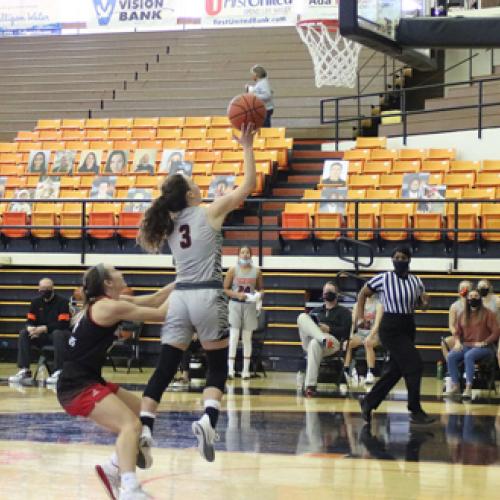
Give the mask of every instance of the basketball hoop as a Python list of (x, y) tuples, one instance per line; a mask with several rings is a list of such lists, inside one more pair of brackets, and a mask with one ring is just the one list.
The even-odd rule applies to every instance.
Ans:
[(341, 36), (338, 30), (338, 20), (315, 20), (306, 20), (298, 22), (296, 26), (299, 35), (308, 48), (313, 61), (315, 73), (315, 85), (319, 88), (325, 85), (354, 87), (356, 83), (356, 76), (358, 64), (358, 58), (361, 46), (357, 43)]

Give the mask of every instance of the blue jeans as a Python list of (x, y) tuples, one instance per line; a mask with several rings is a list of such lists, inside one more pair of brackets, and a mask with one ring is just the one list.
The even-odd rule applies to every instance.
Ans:
[(457, 351), (453, 350), (449, 353), (447, 362), (452, 381), (453, 383), (458, 384), (460, 376), (458, 369), (458, 365), (460, 361), (464, 360), (466, 377), (466, 384), (472, 384), (473, 380), (475, 365), (476, 362), (485, 358), (490, 358), (494, 357), (494, 351), (489, 347), (472, 347), (464, 346), (461, 351)]

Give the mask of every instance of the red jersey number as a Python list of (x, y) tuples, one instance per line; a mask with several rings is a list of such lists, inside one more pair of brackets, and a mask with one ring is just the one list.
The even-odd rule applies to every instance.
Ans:
[(190, 247), (192, 243), (190, 232), (190, 226), (186, 224), (179, 226), (179, 230), (182, 235), (182, 239), (180, 242), (180, 246), (182, 249), (186, 249)]

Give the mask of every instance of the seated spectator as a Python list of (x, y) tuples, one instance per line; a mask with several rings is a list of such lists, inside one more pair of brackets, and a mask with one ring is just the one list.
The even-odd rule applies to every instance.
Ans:
[(472, 289), (468, 293), (464, 311), (459, 317), (456, 325), (455, 344), (448, 356), (448, 367), (452, 381), (451, 390), (446, 394), (455, 396), (459, 391), (460, 375), (458, 369), (458, 363), (464, 359), (466, 379), (466, 385), (463, 398), (471, 398), (475, 363), (483, 359), (494, 358), (494, 346), (500, 334), (500, 330), (495, 314), (484, 306), (478, 290)]
[(354, 383), (357, 376), (354, 366), (349, 366), (353, 363), (352, 359), (353, 351), (357, 348), (363, 345), (365, 348), (367, 367), (366, 384), (372, 384), (375, 382), (373, 371), (375, 367), (375, 349), (380, 343), (378, 336), (378, 331), (383, 312), (383, 308), (376, 295), (366, 298), (363, 321), (356, 325), (357, 309), (357, 303), (354, 307), (352, 313), (352, 321), (353, 321), (350, 339), (348, 343), (344, 365), (345, 374), (347, 380), (352, 379)]
[(18, 340), (18, 362), (19, 372), (9, 378), (9, 382), (18, 383), (30, 380), (32, 376), (30, 369), (31, 353), (31, 346), (42, 347), (50, 344), (54, 344), (54, 373), (47, 381), (47, 383), (56, 383), (63, 365), (63, 357), (66, 341), (70, 333), (69, 328), (70, 318), (68, 301), (54, 292), (54, 282), (49, 278), (43, 278), (39, 283), (39, 295), (32, 300), (27, 317), (26, 328), (20, 332)]
[(490, 281), (486, 279), (483, 279), (478, 282), (477, 288), (480, 295), (482, 299), (484, 306), (489, 309), (497, 315), (497, 320), (500, 320), (500, 298), (496, 296), (494, 292), (493, 287)]
[(350, 310), (338, 304), (338, 287), (330, 281), (323, 286), (323, 295), (324, 305), (314, 309), (308, 314), (304, 313), (300, 314), (297, 320), (303, 350), (307, 353), (307, 368), (305, 380), (305, 397), (313, 397), (316, 392), (316, 387), (320, 363), (323, 358), (332, 355), (340, 349), (340, 344), (349, 337), (352, 322)]
[(443, 339), (442, 342), (441, 348), (444, 359), (447, 360), (449, 351), (453, 349), (455, 342), (456, 325), (458, 317), (462, 314), (465, 308), (467, 300), (467, 294), (473, 287), (472, 283), (467, 280), (459, 282), (458, 291), (459, 298), (449, 307), (449, 328), (451, 335)]

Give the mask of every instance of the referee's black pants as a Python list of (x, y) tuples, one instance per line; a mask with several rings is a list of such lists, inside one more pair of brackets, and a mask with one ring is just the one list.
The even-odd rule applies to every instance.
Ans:
[(416, 329), (413, 315), (384, 313), (380, 324), (379, 333), (380, 342), (390, 355), (390, 359), (385, 365), (382, 375), (364, 400), (364, 405), (375, 410), (402, 376), (405, 380), (408, 394), (408, 409), (412, 412), (418, 412), (422, 410), (420, 403), (420, 389), (423, 366), (420, 356), (414, 344)]

